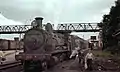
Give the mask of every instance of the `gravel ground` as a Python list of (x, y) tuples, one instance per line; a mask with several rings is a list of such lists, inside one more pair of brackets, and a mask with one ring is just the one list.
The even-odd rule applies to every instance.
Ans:
[[(98, 58), (100, 59), (96, 59), (96, 61), (94, 63), (94, 69), (96, 70), (91, 71), (87, 71), (78, 63), (78, 59), (66, 61), (63, 62), (50, 69), (47, 71), (44, 72), (48, 72), (120, 72), (120, 68), (117, 68), (119, 64), (112, 61), (113, 60), (104, 59)], [(98, 64), (101, 66), (103, 66), (103, 68), (101, 67), (102, 70), (100, 71), (98, 69)]]

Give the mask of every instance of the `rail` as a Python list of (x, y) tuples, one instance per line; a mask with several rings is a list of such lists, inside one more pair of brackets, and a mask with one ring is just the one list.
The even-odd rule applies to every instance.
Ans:
[(0, 70), (4, 70), (7, 69), (21, 65), (21, 64), (18, 60), (17, 62), (13, 62), (5, 64), (1, 64), (0, 66)]

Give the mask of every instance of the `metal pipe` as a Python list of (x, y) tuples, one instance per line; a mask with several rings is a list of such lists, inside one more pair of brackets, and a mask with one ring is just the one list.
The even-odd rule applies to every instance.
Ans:
[(42, 22), (43, 18), (41, 17), (36, 17), (35, 19), (37, 24), (37, 28), (38, 26), (41, 30), (42, 28)]

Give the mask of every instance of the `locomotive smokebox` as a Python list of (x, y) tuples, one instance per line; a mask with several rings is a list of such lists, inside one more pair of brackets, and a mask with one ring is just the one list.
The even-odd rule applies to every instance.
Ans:
[(43, 18), (41, 17), (36, 17), (35, 19), (37, 24), (40, 29), (42, 29), (42, 22)]

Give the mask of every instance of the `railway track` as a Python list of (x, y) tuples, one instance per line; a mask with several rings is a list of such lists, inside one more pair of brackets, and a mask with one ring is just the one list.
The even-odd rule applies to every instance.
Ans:
[[(80, 64), (78, 63), (78, 59), (72, 60), (74, 59), (70, 60), (64, 61), (47, 70), (43, 72), (89, 72), (85, 70), (84, 71), (84, 67), (83, 70), (81, 70), (82, 68)], [(23, 69), (21, 63), (17, 61), (18, 62), (7, 63), (9, 64), (4, 64), (0, 65), (0, 72), (23, 72)], [(107, 62), (107, 60), (105, 61), (100, 60), (102, 59), (97, 58), (98, 60), (97, 62), (96, 60), (97, 64), (98, 64), (98, 61), (99, 61), (102, 63), (99, 63), (99, 66), (103, 67), (104, 69), (100, 71), (101, 70), (96, 69), (93, 71), (91, 72), (120, 72), (120, 70), (116, 71), (114, 70), (118, 69), (113, 67), (112, 64), (113, 66), (115, 62), (113, 61), (113, 65), (112, 63), (112, 62)], [(16, 71), (12, 71), (15, 69), (15, 66), (16, 68), (17, 66)], [(97, 65), (95, 66), (97, 69)], [(105, 66), (106, 64), (108, 66)], [(9, 71), (10, 69), (11, 71)], [(105, 65), (104, 64), (105, 62)], [(108, 64), (109, 63), (111, 64)]]
[(20, 62), (16, 61), (17, 62), (13, 62), (5, 64), (1, 64), (0, 67), (0, 71), (6, 70), (12, 68), (22, 65)]
[[(81, 68), (82, 68), (80, 64), (78, 63), (78, 59), (72, 60), (74, 59), (70, 60), (64, 61), (47, 70), (42, 72), (89, 72), (85, 70), (83, 69), (82, 71)], [(0, 71), (2, 72), (23, 72), (23, 70), (22, 66), (20, 62), (12, 62), (14, 63), (10, 63), (5, 65), (0, 65)], [(120, 72), (120, 71), (110, 70), (104, 70), (98, 71), (100, 70), (94, 70), (91, 72)], [(97, 66), (96, 65), (96, 67), (97, 67)], [(16, 67), (18, 68), (15, 68)], [(18, 71), (18, 69), (19, 69), (19, 70)], [(7, 71), (5, 71), (5, 70), (6, 70)]]

